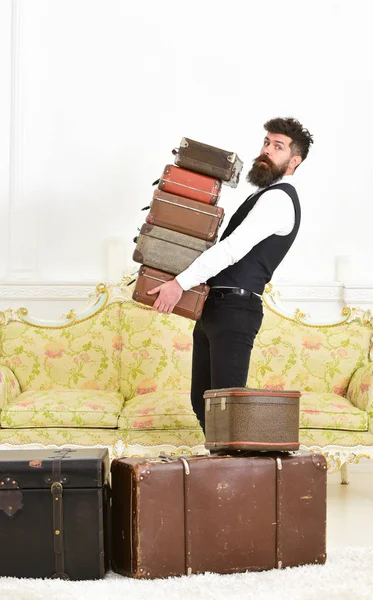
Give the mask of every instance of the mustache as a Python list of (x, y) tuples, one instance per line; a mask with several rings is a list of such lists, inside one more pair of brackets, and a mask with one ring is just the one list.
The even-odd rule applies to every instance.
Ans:
[(264, 155), (261, 155), (259, 156), (253, 160), (253, 166), (256, 166), (263, 162), (267, 164), (271, 167), (276, 167), (272, 161), (268, 156)]

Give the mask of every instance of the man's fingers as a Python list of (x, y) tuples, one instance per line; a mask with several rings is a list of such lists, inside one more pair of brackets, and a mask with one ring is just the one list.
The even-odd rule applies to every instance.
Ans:
[(147, 294), (150, 295), (156, 294), (156, 293), (160, 291), (161, 287), (162, 286), (157, 286), (159, 287), (153, 288), (153, 289), (148, 291)]
[(153, 305), (153, 309), (155, 310), (159, 310), (160, 305), (160, 301), (159, 298), (158, 298)]

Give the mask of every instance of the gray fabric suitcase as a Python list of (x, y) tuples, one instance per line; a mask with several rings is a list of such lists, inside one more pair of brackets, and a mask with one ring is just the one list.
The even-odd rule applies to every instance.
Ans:
[(138, 263), (175, 275), (179, 274), (187, 268), (204, 251), (212, 246), (213, 242), (207, 241), (178, 232), (146, 223), (142, 226), (139, 237), (135, 238), (136, 246), (133, 256), (133, 260)]

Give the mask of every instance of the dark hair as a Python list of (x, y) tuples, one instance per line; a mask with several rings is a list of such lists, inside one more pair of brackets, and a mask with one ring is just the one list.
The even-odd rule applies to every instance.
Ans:
[(293, 155), (297, 154), (301, 156), (302, 160), (305, 160), (308, 154), (310, 146), (313, 142), (313, 137), (310, 133), (298, 120), (288, 117), (290, 118), (275, 118), (268, 121), (264, 124), (265, 130), (269, 133), (276, 133), (286, 135), (292, 139), (290, 146)]

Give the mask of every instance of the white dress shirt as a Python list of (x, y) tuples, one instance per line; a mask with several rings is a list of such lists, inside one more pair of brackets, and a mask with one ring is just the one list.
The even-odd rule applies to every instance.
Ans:
[[(270, 188), (261, 196), (253, 208), (239, 226), (226, 238), (205, 251), (185, 270), (175, 277), (184, 291), (206, 281), (227, 267), (237, 262), (242, 258), (257, 244), (273, 234), (284, 236), (291, 232), (295, 223), (295, 212), (293, 203), (290, 197), (284, 190), (278, 189), (271, 190)], [(294, 185), (294, 176), (288, 175), (273, 184), (282, 183), (287, 183)], [(260, 192), (263, 188), (258, 188), (253, 194)]]

